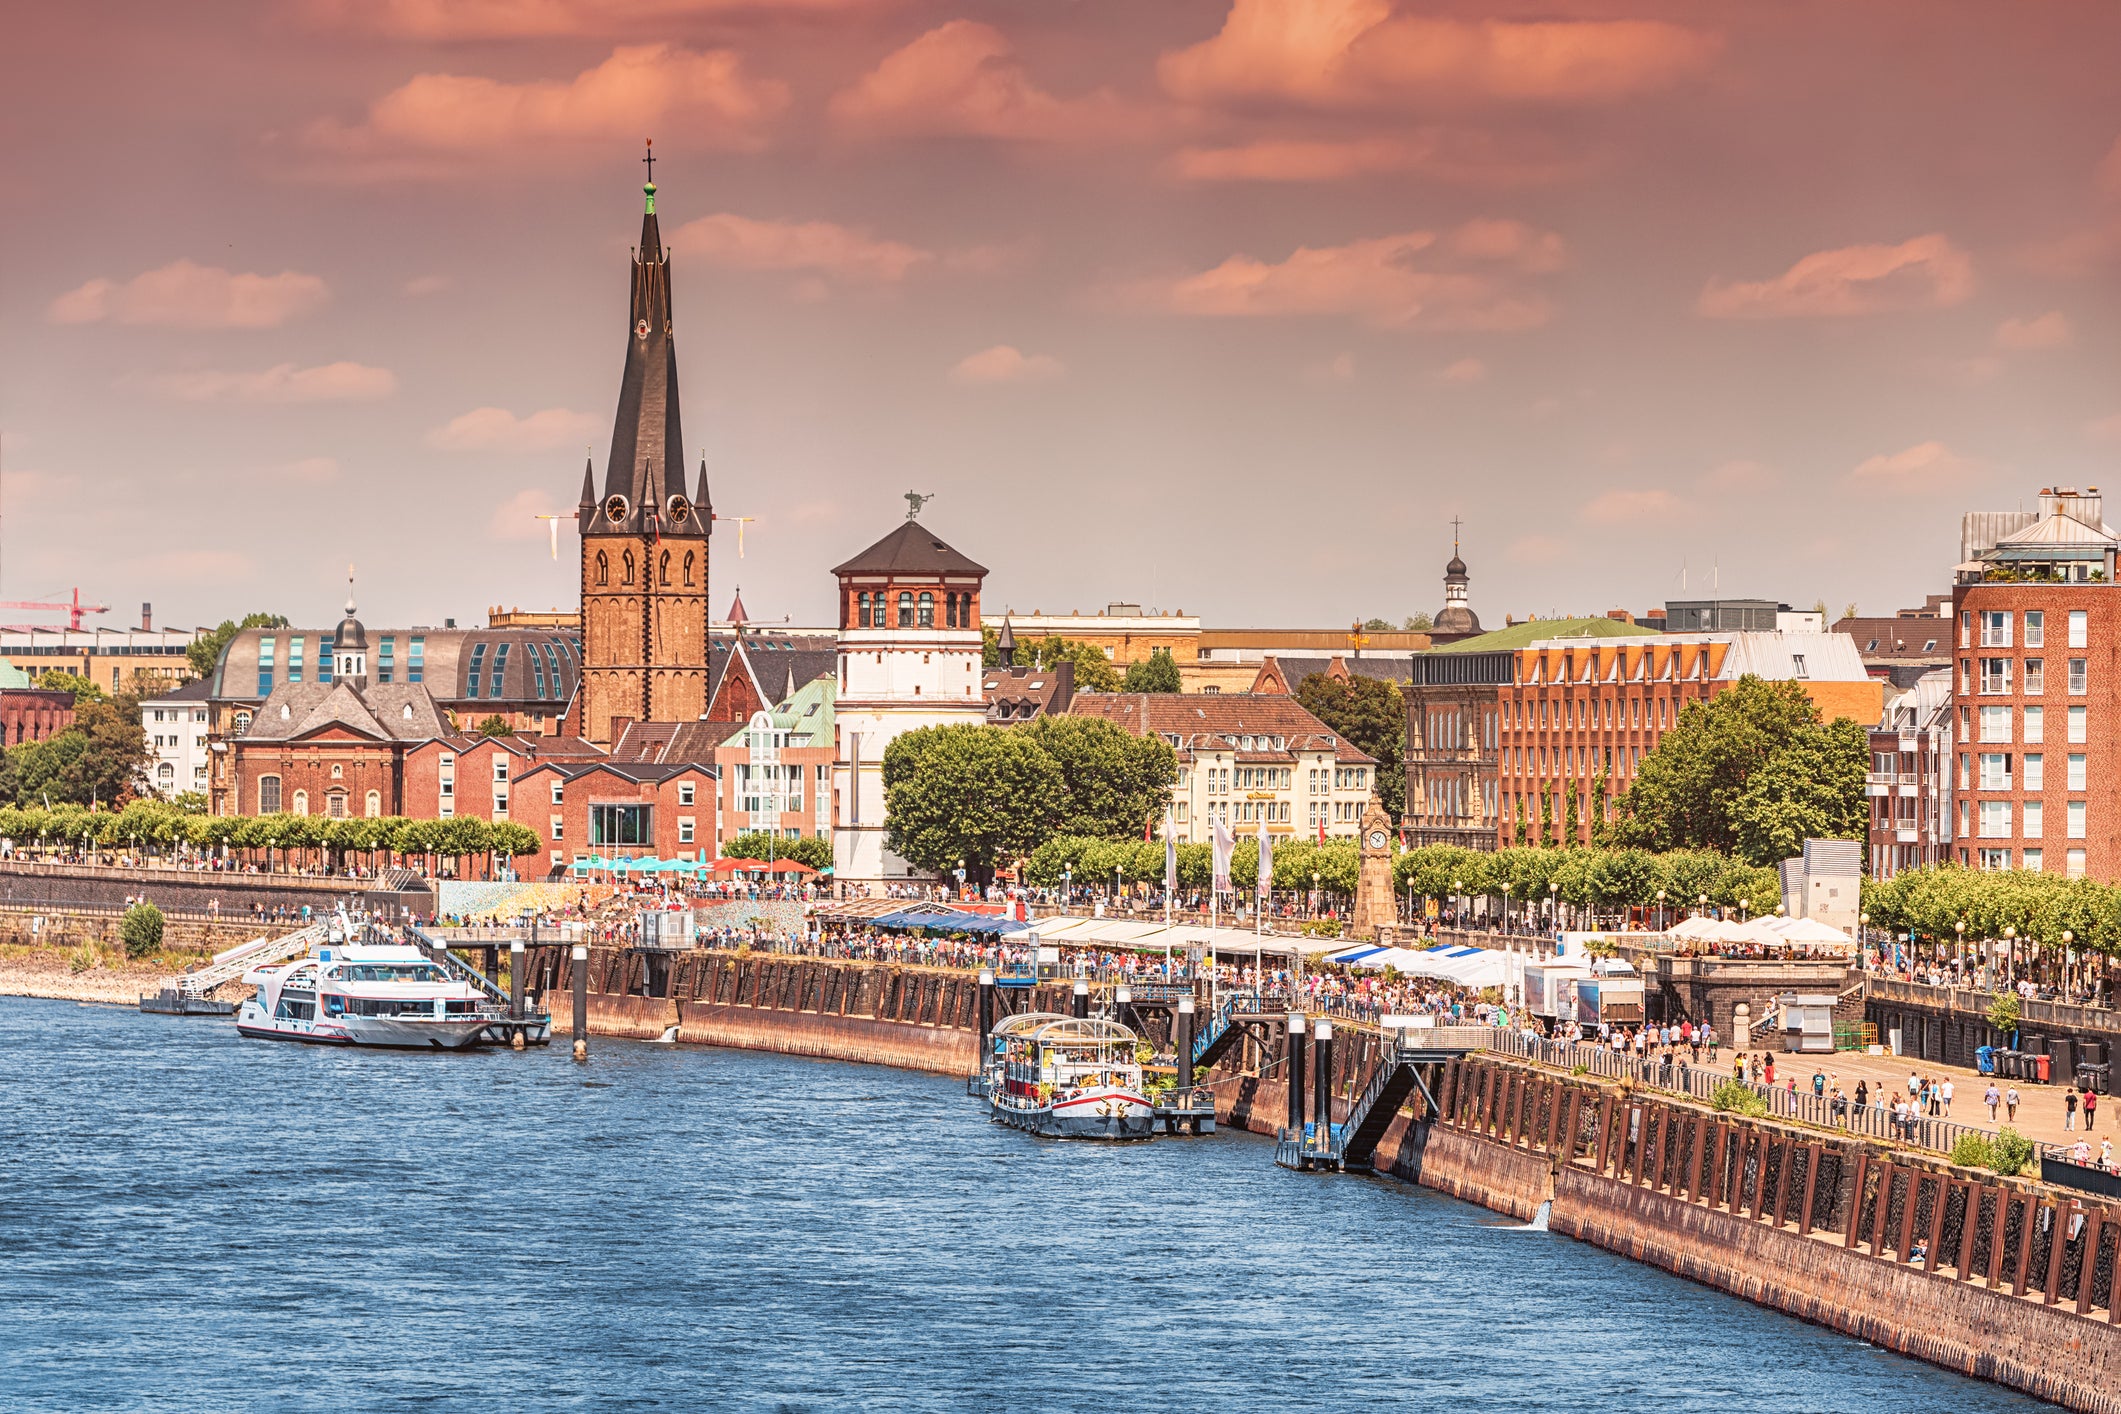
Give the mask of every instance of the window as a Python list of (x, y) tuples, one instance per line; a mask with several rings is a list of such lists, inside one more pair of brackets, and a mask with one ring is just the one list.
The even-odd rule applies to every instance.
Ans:
[(915, 627), (914, 608), (914, 597), (911, 592), (903, 591), (898, 594), (897, 613), (897, 626), (903, 628)]
[(562, 816), (555, 814), (550, 817), (548, 834), (551, 840), (558, 841), (564, 837), (564, 821)]
[(2043, 868), (2044, 851), (2039, 848), (2026, 848), (2022, 853), (2024, 870), (2035, 872), (2041, 872)]
[(683, 584), (688, 587), (694, 585), (694, 574), (696, 557), (695, 552), (687, 551), (683, 561)]
[(2028, 658), (2024, 664), (2024, 679), (2023, 690), (2025, 694), (2035, 696), (2044, 694), (2044, 658)]
[(2044, 756), (2040, 753), (2028, 753), (2023, 757), (2022, 768), (2024, 790), (2028, 792), (2036, 792), (2044, 789)]
[(857, 594), (855, 626), (860, 627), (865, 627), (869, 624), (871, 595), (864, 591)]
[(279, 813), (282, 807), (281, 778), (276, 775), (260, 776), (258, 783), (258, 811), (263, 814), (272, 814)]
[(287, 667), (287, 682), (298, 683), (303, 681), (304, 655), (305, 639), (300, 636), (291, 636), (288, 642)]
[(2083, 610), (2069, 610), (2067, 646), (2071, 648), (2088, 647), (2088, 613)]
[(2037, 706), (2024, 708), (2024, 733), (2023, 740), (2028, 744), (2037, 744), (2044, 740), (2044, 708)]
[(690, 844), (694, 843), (695, 820), (691, 817), (681, 817), (678, 821), (678, 842), (682, 844)]
[(2044, 833), (2044, 803), (2036, 800), (2030, 800), (2023, 803), (2022, 812), (2021, 833), (2028, 838), (2040, 838)]
[(554, 778), (550, 784), (550, 803), (556, 806), (564, 804), (564, 782), (558, 778)]
[(2081, 792), (2087, 789), (2086, 757), (2085, 753), (2070, 753), (2067, 758), (2066, 775), (2066, 789), (2075, 792)]
[(2011, 741), (2012, 710), (2008, 707), (1996, 706), (1980, 708), (1980, 730), (1979, 741), (1983, 743), (2007, 743)]
[(2010, 757), (2008, 753), (1982, 753), (1980, 757), (1980, 789), (1987, 791), (2010, 790)]
[(680, 783), (678, 790), (678, 805), (689, 807), (695, 804), (695, 784), (690, 782)]
[(327, 794), (326, 815), (333, 819), (342, 819), (347, 817), (347, 795), (341, 791), (332, 791)]
[(918, 627), (931, 628), (935, 627), (934, 608), (934, 597), (932, 593), (923, 591), (918, 595)]
[(507, 757), (497, 755), (492, 762), (493, 774), (493, 780), (497, 783), (506, 783), (509, 778), (509, 763)]
[(669, 586), (671, 582), (670, 573), (671, 552), (666, 549), (661, 554), (658, 561), (658, 575), (659, 583), (663, 586)]
[(2081, 696), (2086, 694), (2088, 678), (2088, 660), (2083, 658), (2070, 658), (2068, 669), (2068, 691), (2070, 695)]
[(2087, 729), (2087, 708), (2080, 706), (2068, 707), (2068, 742), (2073, 743), (2083, 743), (2088, 740)]
[(499, 698), (503, 695), (507, 662), (511, 645), (504, 641), (499, 646), (494, 660), (488, 694), (489, 698)]
[(621, 586), (631, 586), (634, 582), (635, 566), (636, 562), (632, 550), (627, 548), (622, 554), (621, 563), (622, 573)]
[(380, 683), (388, 684), (394, 682), (395, 660), (394, 656), (395, 650), (394, 635), (385, 635), (380, 638), (377, 655), (377, 678)]
[(2024, 617), (2024, 646), (2028, 648), (2039, 648), (2044, 646), (2044, 611), (2028, 610)]
[(497, 820), (506, 818), (508, 811), (508, 793), (505, 786), (495, 785), (493, 795), (493, 818)]
[(1960, 617), (1958, 646), (1963, 649), (1971, 646), (1972, 611), (1962, 611)]
[(1959, 684), (1958, 689), (1961, 696), (1970, 695), (1973, 690), (1971, 660), (1962, 658), (1959, 662)]
[(1980, 647), (2012, 647), (2012, 615), (2007, 611), (1988, 610), (1979, 612)]
[(1793, 676), (1798, 679), (1806, 679), (1808, 675), (1805, 657), (1800, 654), (1792, 654)]
[(416, 635), (411, 637), (409, 642), (407, 683), (422, 683), (424, 668), (424, 637)]
[(319, 640), (319, 647), (316, 680), (320, 683), (334, 682), (335, 642), (333, 638), (326, 637)]
[(2073, 839), (2086, 839), (2086, 801), (2070, 801), (2067, 805), (2067, 837)]
[(1980, 694), (1985, 695), (2008, 695), (2011, 690), (2011, 660), (2007, 658), (1993, 657), (1980, 658)]
[(2082, 848), (2067, 849), (2065, 860), (2065, 872), (2067, 877), (2076, 878), (2084, 877), (2086, 873), (2086, 851)]
[(2008, 801), (1985, 801), (1979, 802), (1979, 833), (1982, 838), (2007, 838), (2012, 834), (2011, 825), (2012, 806)]
[(480, 696), (484, 660), (488, 645), (483, 641), (474, 646), (468, 673), (468, 697), (473, 698)]
[(651, 842), (650, 825), (650, 807), (645, 805), (595, 805), (590, 808), (591, 845), (644, 845)]
[(1978, 867), (1985, 871), (2005, 871), (2011, 868), (2011, 851), (2007, 849), (1995, 849), (1985, 848), (1978, 851)]
[(258, 651), (257, 694), (262, 697), (270, 694), (273, 689), (276, 651), (276, 640), (271, 637), (260, 638)]

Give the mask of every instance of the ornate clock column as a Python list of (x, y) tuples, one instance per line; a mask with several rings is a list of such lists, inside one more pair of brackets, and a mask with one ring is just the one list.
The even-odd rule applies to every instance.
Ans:
[(1390, 824), (1378, 796), (1373, 794), (1362, 817), (1360, 828), (1360, 863), (1350, 934), (1354, 939), (1377, 940), (1383, 928), (1386, 937), (1398, 921), (1393, 886)]

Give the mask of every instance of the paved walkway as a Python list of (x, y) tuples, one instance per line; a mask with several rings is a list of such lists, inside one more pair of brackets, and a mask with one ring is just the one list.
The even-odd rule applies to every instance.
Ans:
[[(1964, 1125), (1993, 1130), (2009, 1122), (2000, 1104), (1994, 1121), (1982, 1099), (1991, 1079), (1971, 1070), (1888, 1055), (1874, 1056), (1859, 1052), (1839, 1052), (1829, 1056), (1773, 1053), (1778, 1086), (1794, 1074), (1800, 1091), (1809, 1091), (1813, 1074), (1824, 1069), (1830, 1090), (1837, 1083), (1852, 1097), (1858, 1079), (1868, 1081), (1870, 1102), (1877, 1104), (1881, 1085), (1888, 1105), (1895, 1095), (1905, 1095), (1909, 1072), (1936, 1080), (1951, 1078), (1955, 1092), (1950, 1113), (1938, 1116)], [(2006, 1094), (2015, 1082), (2021, 1101), (2014, 1128), (2029, 1138), (2047, 1142), (2071, 1142), (2084, 1133), (2081, 1111), (2077, 1131), (2064, 1131), (2066, 1086), (1996, 1078), (1997, 1089)], [(2099, 1137), (2112, 1137), (2121, 1151), (2121, 1096), (2101, 1096), (2089, 1137), (2096, 1157)], [(1721, 1053), (1727, 1065), (1729, 1052)]]

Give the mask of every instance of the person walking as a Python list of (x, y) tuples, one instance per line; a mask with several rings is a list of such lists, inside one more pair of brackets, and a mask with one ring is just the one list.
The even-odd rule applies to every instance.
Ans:
[(1943, 1115), (1948, 1118), (1951, 1113), (1951, 1109), (1954, 1092), (1954, 1082), (1948, 1075), (1941, 1083), (1940, 1090)]
[(2020, 1102), (2019, 1093), (2014, 1084), (2006, 1090), (2005, 1098), (2006, 1118), (2006, 1123), (2015, 1123), (2016, 1111)]
[(2078, 1094), (2073, 1088), (2065, 1093), (2065, 1131), (2075, 1131), (2078, 1102)]
[(1992, 1122), (1997, 1118), (1997, 1109), (2001, 1100), (2001, 1094), (1993, 1079), (1988, 1085), (1984, 1096), (1984, 1100), (1990, 1110)]
[(2083, 1093), (2082, 1102), (2086, 1132), (2090, 1131), (2094, 1126), (2097, 1103), (2095, 1095), (2088, 1086)]
[(1853, 1096), (1853, 1102), (1858, 1110), (1868, 1107), (1868, 1085), (1867, 1078), (1859, 1077)]

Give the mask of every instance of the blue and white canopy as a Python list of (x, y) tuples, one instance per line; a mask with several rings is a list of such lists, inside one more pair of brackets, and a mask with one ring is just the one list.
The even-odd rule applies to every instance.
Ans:
[(1347, 966), (1378, 969), (1389, 967), (1404, 975), (1442, 979), (1474, 990), (1504, 985), (1507, 973), (1506, 955), (1503, 951), (1442, 944), (1420, 950), (1363, 944), (1329, 954), (1326, 960)]

